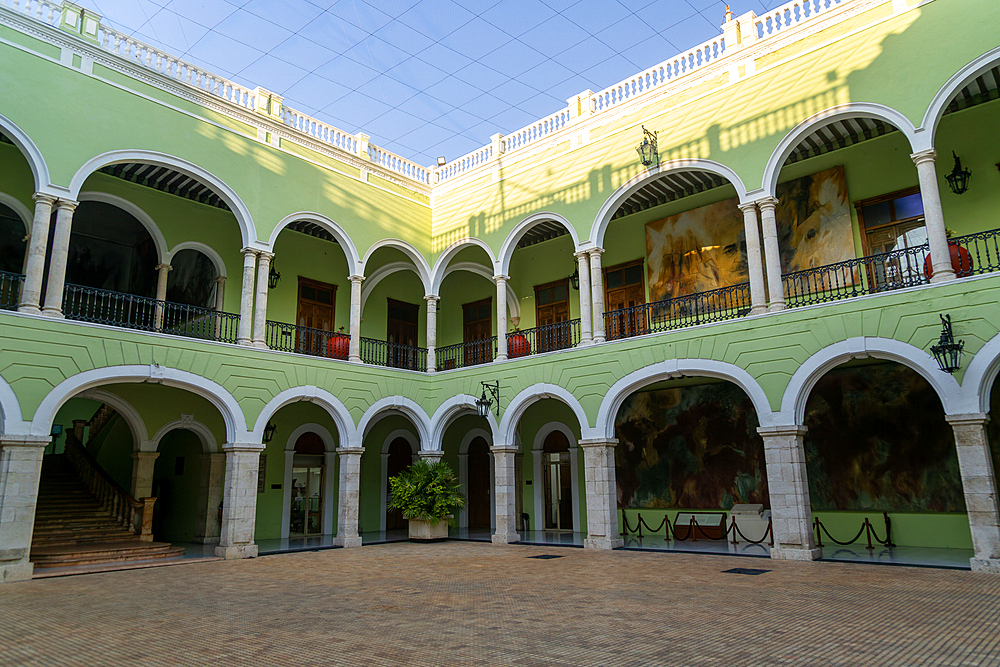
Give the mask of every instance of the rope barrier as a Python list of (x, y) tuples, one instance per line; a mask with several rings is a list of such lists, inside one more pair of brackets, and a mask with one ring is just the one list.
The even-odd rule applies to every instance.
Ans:
[(636, 513), (636, 523), (634, 528), (630, 523), (628, 515), (622, 512), (622, 536), (627, 537), (634, 534), (643, 539), (643, 527), (647, 530), (651, 536), (664, 529), (664, 540), (685, 541), (690, 540), (694, 543), (698, 541), (697, 533), (701, 533), (701, 539), (714, 540), (728, 540), (728, 536), (732, 533), (732, 544), (738, 544), (737, 536), (747, 543), (758, 545), (767, 541), (770, 546), (774, 545), (773, 525), (769, 518), (768, 526), (760, 540), (753, 540), (746, 537), (739, 528), (733, 516), (730, 526), (725, 529), (720, 537), (710, 536), (698, 522), (696, 517), (692, 516), (690, 523), (686, 525), (687, 531), (682, 536), (677, 529), (683, 525), (675, 522), (672, 528), (668, 515), (665, 513), (660, 523), (654, 528), (647, 523), (640, 513)]
[(891, 520), (886, 512), (882, 512), (883, 516), (886, 533), (885, 539), (880, 539), (874, 527), (871, 523), (868, 517), (865, 517), (861, 527), (856, 535), (851, 540), (845, 541), (839, 541), (833, 537), (822, 523), (818, 517), (814, 518), (814, 527), (816, 531), (817, 541), (817, 546), (821, 548), (823, 547), (821, 530), (825, 534), (830, 541), (841, 546), (847, 546), (856, 542), (860, 539), (862, 534), (866, 534), (867, 548), (873, 551), (872, 537), (877, 543), (887, 547), (892, 547), (897, 546), (891, 542)]

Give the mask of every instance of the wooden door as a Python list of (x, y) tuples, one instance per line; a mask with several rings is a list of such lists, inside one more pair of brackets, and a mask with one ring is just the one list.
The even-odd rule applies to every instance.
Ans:
[(539, 352), (565, 348), (571, 346), (569, 323), (569, 292), (568, 279), (564, 279), (547, 284), (535, 286), (536, 320), (536, 327), (541, 327), (536, 338)]
[(606, 336), (608, 340), (633, 336), (648, 332), (645, 310), (634, 307), (645, 304), (645, 291), (643, 281), (643, 264), (642, 259), (604, 269), (605, 300), (605, 318)]
[(388, 511), (388, 505), (390, 493), (389, 479), (403, 471), (411, 465), (413, 460), (413, 453), (409, 443), (406, 439), (401, 437), (394, 440), (389, 447), (387, 462), (387, 472), (385, 493), (387, 499), (386, 522), (386, 530), (407, 529), (407, 522), (399, 511)]
[(387, 363), (390, 367), (416, 369), (416, 350), (418, 338), (418, 320), (419, 306), (388, 298), (387, 335), (388, 348), (387, 353)]
[(296, 334), (295, 351), (304, 354), (325, 355), (329, 339), (323, 332), (333, 332), (334, 322), (336, 285), (329, 284), (299, 277), (296, 323), (300, 327), (306, 327), (306, 330), (299, 329)]
[(568, 438), (560, 431), (553, 431), (546, 438), (543, 444), (544, 526), (546, 530), (572, 530), (572, 486), (570, 455)]
[(469, 512), (468, 529), (484, 528), (489, 529), (491, 525), (491, 492), (492, 483), (490, 472), (489, 446), (484, 438), (478, 436), (469, 444), (467, 464), (468, 468), (467, 482), (467, 492)]
[(492, 346), (489, 340), (493, 334), (492, 299), (489, 298), (463, 305), (463, 340), (465, 347), (464, 365), (466, 366), (491, 362), (493, 359)]

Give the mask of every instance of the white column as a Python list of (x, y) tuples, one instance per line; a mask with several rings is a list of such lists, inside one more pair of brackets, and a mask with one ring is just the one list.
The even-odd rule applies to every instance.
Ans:
[(972, 571), (1000, 573), (1000, 514), (995, 473), (989, 445), (986, 438), (985, 425), (990, 417), (985, 414), (946, 415), (953, 429), (975, 556), (970, 560)]
[(54, 317), (63, 318), (62, 305), (69, 246), (72, 226), (72, 215), (79, 202), (59, 199), (56, 203), (56, 222), (48, 274), (48, 280), (42, 314)]
[(590, 258), (592, 305), (593, 327), (593, 343), (605, 343), (604, 298), (603, 275), (601, 261), (601, 254), (605, 251), (600, 248), (593, 248), (588, 251)]
[(237, 343), (243, 345), (252, 345), (253, 304), (253, 289), (257, 250), (250, 248), (243, 248), (244, 260), (241, 296), (239, 329)]
[(508, 359), (507, 352), (507, 338), (506, 340), (507, 326), (506, 281), (509, 280), (509, 276), (503, 275), (495, 275), (494, 280), (497, 286), (497, 295), (496, 304), (497, 322), (496, 326), (497, 336), (497, 351), (495, 361), (505, 361)]
[(593, 341), (592, 328), (591, 303), (592, 297), (591, 292), (590, 279), (589, 256), (587, 252), (578, 252), (573, 254), (578, 263), (581, 334), (580, 346), (590, 345)]
[(495, 519), (495, 531), (492, 537), (493, 544), (510, 544), (520, 541), (520, 536), (517, 529), (518, 525), (518, 518), (516, 514), (516, 500), (515, 496), (517, 492), (514, 466), (517, 447), (497, 446), (491, 448), (494, 461), (494, 489)]
[(56, 201), (56, 198), (40, 193), (34, 193), (35, 207), (31, 233), (27, 250), (27, 259), (25, 269), (25, 277), (18, 308), (20, 312), (40, 314), (41, 293), (51, 213), (52, 208)]
[(761, 212), (761, 225), (766, 266), (766, 279), (769, 301), (767, 311), (778, 311), (786, 308), (783, 291), (781, 265), (777, 234), (775, 209), (778, 202), (774, 197), (767, 197), (757, 201)]
[(427, 315), (426, 319), (427, 333), (426, 337), (427, 347), (427, 372), (435, 372), (436, 368), (436, 316), (439, 297), (435, 295), (427, 295), (424, 297), (427, 302)]
[(774, 545), (771, 549), (771, 557), (776, 559), (797, 560), (817, 560), (822, 557), (822, 550), (816, 546), (806, 468), (803, 439), (807, 429), (803, 426), (758, 427), (758, 432), (763, 436), (768, 490), (771, 508)]
[(756, 203), (739, 204), (739, 208), (743, 211), (746, 243), (751, 305), (750, 314), (759, 314), (767, 310), (764, 282), (763, 260), (761, 253), (761, 245)]
[(274, 254), (262, 251), (258, 254), (257, 281), (257, 286), (254, 310), (254, 329), (253, 346), (267, 350), (266, 338), (265, 337), (269, 271)]
[(226, 456), (226, 465), (223, 500), (223, 512), (220, 542), (215, 551), (215, 555), (227, 559), (252, 558), (258, 554), (258, 547), (254, 542), (255, 520), (259, 465), (259, 458), (264, 445), (251, 443), (228, 443), (223, 446)]
[(361, 364), (360, 351), (361, 296), (362, 294), (362, 282), (365, 276), (357, 275), (352, 275), (348, 278), (351, 282), (351, 291), (349, 331), (350, 336), (349, 347), (349, 361)]
[(359, 547), (363, 543), (359, 534), (359, 503), (361, 460), (364, 451), (363, 447), (342, 448), (335, 450), (339, 456), (339, 481), (338, 518), (336, 543), (343, 547)]
[(50, 442), (50, 437), (0, 435), (0, 583), (29, 580), (32, 576), (33, 566), (29, 559), (44, 447)]
[(323, 529), (323, 535), (335, 535), (335, 530), (334, 520), (335, 514), (335, 485), (336, 475), (335, 470), (337, 455), (336, 451), (326, 451), (325, 456), (324, 485), (324, 503), (322, 519)]
[(137, 452), (133, 452), (131, 456), (133, 463), (132, 467), (131, 494), (134, 498), (138, 499), (152, 496), (152, 491), (155, 461), (159, 456), (159, 452), (150, 452), (141, 451)]
[(207, 544), (218, 544), (220, 540), (221, 529), (218, 508), (223, 499), (225, 485), (226, 453), (204, 453), (202, 457), (200, 481), (195, 530), (195, 541)]
[(951, 262), (939, 190), (935, 163), (936, 153), (932, 148), (912, 154), (911, 158), (916, 166), (924, 214), (933, 274), (930, 282), (939, 282), (951, 280), (956, 277)]
[(154, 325), (157, 331), (162, 329), (163, 323), (164, 309), (162, 304), (166, 299), (168, 274), (172, 269), (171, 265), (161, 263), (155, 267), (158, 273), (155, 298), (158, 303), (155, 308)]
[(623, 546), (624, 542), (619, 534), (618, 525), (617, 496), (614, 450), (618, 440), (582, 440), (578, 443), (584, 452), (585, 483), (588, 529), (584, 548), (611, 549)]

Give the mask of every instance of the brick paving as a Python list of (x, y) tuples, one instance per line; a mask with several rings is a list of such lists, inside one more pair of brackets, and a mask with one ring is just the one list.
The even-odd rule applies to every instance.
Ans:
[[(670, 553), (598, 552), (580, 549), (452, 542), (428, 545), (394, 544), (270, 556), (244, 561), (218, 561), (0, 585), (0, 665), (685, 665), (1000, 665), (1000, 576), (960, 571), (832, 563), (802, 563)], [(720, 572), (735, 567), (770, 569), (755, 576)], [(526, 558), (538, 554), (558, 554), (564, 558), (545, 560)]]

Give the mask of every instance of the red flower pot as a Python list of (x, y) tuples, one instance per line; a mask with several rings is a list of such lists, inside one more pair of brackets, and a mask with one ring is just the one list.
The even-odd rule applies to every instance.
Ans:
[(515, 358), (530, 355), (531, 351), (530, 344), (526, 337), (518, 331), (507, 337), (507, 346), (508, 358)]
[[(952, 267), (955, 273), (956, 277), (964, 277), (972, 275), (972, 261), (970, 253), (965, 247), (961, 246), (954, 242), (949, 241), (949, 250)], [(930, 254), (925, 259), (924, 273), (928, 280), (933, 276)]]
[(334, 334), (330, 339), (328, 343), (328, 356), (332, 358), (345, 360), (348, 359), (350, 342), (350, 337), (342, 334)]

